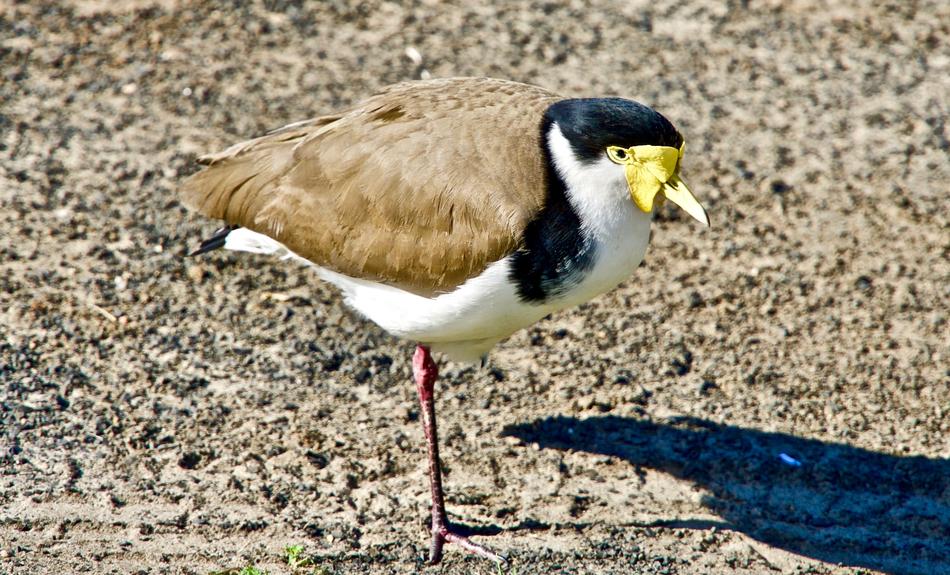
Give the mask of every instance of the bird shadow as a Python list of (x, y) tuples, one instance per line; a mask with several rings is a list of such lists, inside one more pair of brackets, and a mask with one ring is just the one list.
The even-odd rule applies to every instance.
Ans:
[(693, 483), (707, 490), (701, 505), (724, 519), (723, 523), (693, 520), (656, 522), (650, 525), (703, 529), (715, 526), (739, 531), (769, 545), (826, 562), (876, 569), (896, 575), (950, 573), (950, 460), (917, 456), (903, 457), (874, 452), (850, 446), (731, 426), (691, 417), (681, 417), (659, 422), (616, 416), (578, 418), (557, 416), (505, 427), (503, 434), (546, 448), (587, 452), (623, 458), (638, 469), (650, 468)]

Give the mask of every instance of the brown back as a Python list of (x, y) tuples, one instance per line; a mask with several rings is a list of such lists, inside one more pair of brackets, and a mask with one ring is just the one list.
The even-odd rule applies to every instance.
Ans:
[(344, 112), (290, 125), (264, 136), (198, 159), (209, 167), (185, 180), (181, 193), (183, 203), (203, 214), (266, 234), (312, 262), (346, 275), (379, 281), (426, 295), (449, 291), (517, 248), (524, 228), (543, 205), (545, 171), (540, 142), (543, 111), (559, 97), (538, 87), (498, 80), (461, 78), (397, 84)]

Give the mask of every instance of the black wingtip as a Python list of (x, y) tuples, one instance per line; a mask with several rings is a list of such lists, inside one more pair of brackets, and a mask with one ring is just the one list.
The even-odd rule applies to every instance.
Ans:
[(187, 255), (190, 257), (197, 256), (224, 246), (227, 237), (231, 232), (240, 227), (241, 226), (225, 226), (215, 231), (211, 237), (203, 241), (197, 249)]

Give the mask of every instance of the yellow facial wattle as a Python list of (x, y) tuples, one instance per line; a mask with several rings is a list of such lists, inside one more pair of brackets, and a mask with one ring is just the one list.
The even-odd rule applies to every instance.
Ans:
[(658, 146), (644, 145), (625, 148), (617, 146), (607, 147), (607, 155), (613, 162), (624, 166), (626, 178), (632, 199), (639, 209), (647, 213), (652, 212), (657, 194), (662, 191), (665, 197), (683, 209), (693, 217), (704, 224), (709, 225), (708, 215), (679, 176), (679, 163), (685, 149), (685, 141), (679, 149), (667, 146)]

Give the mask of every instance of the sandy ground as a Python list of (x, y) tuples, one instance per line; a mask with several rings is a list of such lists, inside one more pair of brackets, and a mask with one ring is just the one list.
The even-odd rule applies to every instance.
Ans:
[[(197, 3), (83, 0), (74, 2), (3, 2), (0, 14), (0, 573), (209, 573), (253, 564), (274, 573), (496, 573), (492, 567), (450, 548), (442, 568), (425, 568), (427, 493), (422, 437), (409, 369), (410, 344), (394, 340), (343, 307), (335, 292), (306, 270), (264, 258), (219, 252), (199, 260), (182, 255), (217, 226), (185, 212), (174, 192), (198, 154), (354, 102), (388, 83), (422, 76), (489, 75), (536, 83), (572, 96), (619, 94), (651, 104), (673, 119), (690, 142), (685, 175), (714, 220), (708, 231), (670, 210), (658, 220), (646, 263), (618, 290), (515, 335), (497, 348), (487, 369), (447, 364), (438, 396), (450, 513), (512, 559), (511, 573), (950, 574), (950, 276), (948, 98), (950, 91), (950, 2), (714, 2), (533, 2), (520, 6), (315, 2)], [(314, 566), (293, 570), (283, 562), (283, 547), (300, 543)]]

